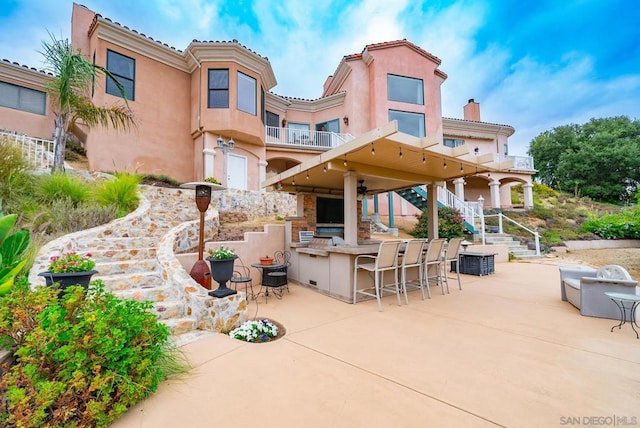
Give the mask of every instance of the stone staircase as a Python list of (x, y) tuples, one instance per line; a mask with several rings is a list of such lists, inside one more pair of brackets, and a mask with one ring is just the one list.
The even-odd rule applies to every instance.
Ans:
[[(141, 186), (142, 203), (135, 213), (104, 226), (70, 235), (65, 236), (67, 244), (58, 251), (74, 251), (91, 254), (96, 261), (96, 269), (99, 273), (94, 275), (93, 279), (100, 279), (105, 283), (105, 288), (119, 297), (141, 301), (149, 300), (153, 302), (154, 311), (160, 320), (170, 328), (175, 337), (197, 329), (197, 321), (194, 314), (189, 314), (185, 300), (180, 290), (165, 281), (162, 269), (157, 258), (158, 246), (162, 238), (171, 230), (182, 223), (197, 220), (199, 216), (194, 200), (192, 191), (162, 188), (151, 186)], [(45, 249), (46, 254), (55, 254), (54, 248)], [(37, 269), (45, 271), (46, 267)]]
[(485, 233), (485, 243), (489, 245), (506, 245), (510, 254), (511, 254), (517, 259), (526, 259), (539, 258), (541, 257), (536, 255), (536, 251), (528, 249), (528, 247), (520, 243), (519, 239), (515, 238), (514, 236), (502, 233)]
[[(38, 273), (46, 270), (50, 256), (70, 251), (90, 253), (95, 260), (97, 273), (92, 279), (102, 279), (106, 289), (123, 298), (140, 301), (152, 301), (157, 318), (170, 328), (176, 343), (185, 343), (207, 331), (224, 331), (232, 329), (247, 318), (247, 309), (243, 293), (222, 300), (207, 295), (207, 291), (192, 279), (176, 257), (177, 253), (196, 251), (199, 232), (199, 213), (196, 207), (193, 190), (176, 189), (142, 185), (140, 189), (141, 202), (137, 210), (125, 217), (95, 228), (69, 234), (50, 242), (41, 248), (29, 276), (30, 283), (36, 285), (44, 284)], [(227, 190), (223, 192), (213, 192), (211, 206), (216, 207), (244, 207), (247, 212), (269, 213), (270, 207), (291, 210), (295, 208), (295, 200), (288, 195), (268, 194)], [(205, 219), (205, 240), (214, 239), (219, 231), (219, 220), (218, 209), (209, 207)]]

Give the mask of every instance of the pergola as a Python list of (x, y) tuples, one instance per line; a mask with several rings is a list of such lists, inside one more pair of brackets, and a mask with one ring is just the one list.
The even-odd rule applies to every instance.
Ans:
[[(357, 218), (358, 180), (364, 180), (364, 185), (376, 194), (426, 184), (429, 195), (436, 195), (436, 185), (445, 181), (487, 172), (496, 172), (513, 167), (511, 160), (499, 163), (497, 153), (480, 154), (469, 154), (469, 147), (465, 145), (453, 148), (447, 147), (433, 137), (420, 138), (398, 131), (397, 122), (393, 121), (319, 155), (264, 181), (261, 186), (288, 192), (344, 195), (344, 239), (347, 246), (357, 246)], [(430, 238), (438, 237), (437, 212), (437, 198), (428, 198), (428, 233)]]

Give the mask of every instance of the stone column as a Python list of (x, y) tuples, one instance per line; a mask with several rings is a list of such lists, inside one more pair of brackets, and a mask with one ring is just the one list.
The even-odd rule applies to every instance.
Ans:
[[(215, 177), (214, 165), (215, 155), (215, 150), (210, 148), (203, 148), (204, 176), (203, 178)], [(195, 181), (202, 181), (199, 179)], [(222, 178), (218, 178), (219, 180)]]
[(489, 183), (491, 198), (491, 207), (494, 208), (500, 208), (500, 195), (499, 188), (500, 184), (499, 181), (494, 180)]
[(533, 208), (533, 195), (532, 191), (534, 186), (530, 183), (525, 183), (524, 185), (523, 183), (524, 199), (524, 207), (525, 209), (529, 209)]
[(465, 200), (464, 189), (464, 178), (458, 178), (453, 181), (455, 188), (455, 194), (459, 199), (463, 201)]
[(266, 168), (268, 164), (269, 163), (263, 160), (258, 161), (259, 169), (259, 180), (258, 187), (261, 192), (264, 193), (266, 192), (266, 189), (262, 188), (261, 184), (265, 179), (266, 181)]

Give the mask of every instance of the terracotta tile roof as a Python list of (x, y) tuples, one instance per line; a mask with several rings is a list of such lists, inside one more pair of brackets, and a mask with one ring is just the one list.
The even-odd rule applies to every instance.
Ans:
[(366, 45), (361, 53), (357, 54), (345, 55), (344, 60), (360, 59), (365, 51), (369, 50), (369, 51), (396, 47), (401, 46), (405, 46), (410, 48), (440, 65), (442, 61), (437, 57), (418, 46), (409, 41), (405, 39), (401, 39), (403, 40), (398, 40), (378, 43), (370, 44)]
[(32, 71), (48, 76), (54, 76), (53, 74), (44, 70), (40, 70), (33, 67), (30, 67), (26, 65), (20, 64), (18, 62), (14, 62), (7, 59), (2, 59), (2, 62), (6, 64), (14, 66), (19, 67)]
[[(153, 38), (143, 33), (137, 31), (112, 20), (96, 13), (88, 31), (89, 35), (93, 32), (100, 19), (111, 23), (131, 32), (139, 35), (159, 44), (176, 52), (183, 53), (183, 51)], [(242, 44), (236, 39), (229, 41), (204, 41), (193, 39), (191, 43), (216, 44), (226, 44), (233, 43), (262, 58), (268, 61), (268, 57), (263, 56)]]
[(443, 115), (442, 119), (444, 119), (462, 122), (475, 123), (490, 125), (506, 127), (513, 128), (513, 126), (511, 125), (494, 123), (481, 121), (473, 121), (464, 119), (456, 118), (444, 117)]

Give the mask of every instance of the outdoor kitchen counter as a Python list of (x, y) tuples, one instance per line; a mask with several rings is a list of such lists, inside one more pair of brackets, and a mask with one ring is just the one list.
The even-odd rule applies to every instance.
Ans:
[[(368, 241), (356, 247), (340, 246), (328, 246), (324, 248), (310, 248), (303, 246), (292, 246), (292, 265), (289, 272), (292, 279), (302, 284), (309, 286), (326, 295), (351, 303), (353, 298), (353, 267), (357, 256), (368, 254), (375, 255), (379, 248), (379, 242)], [(370, 278), (367, 274), (359, 276), (357, 281), (360, 287), (369, 284)]]

